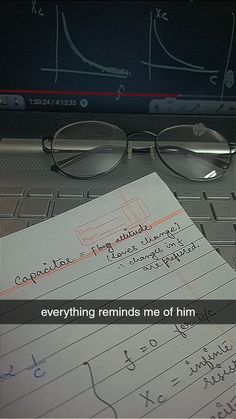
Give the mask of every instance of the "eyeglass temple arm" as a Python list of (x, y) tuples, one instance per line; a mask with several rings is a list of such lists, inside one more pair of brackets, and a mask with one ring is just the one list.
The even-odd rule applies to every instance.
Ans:
[[(110, 150), (119, 148), (119, 146), (101, 146), (94, 149), (86, 151), (80, 151), (80, 153), (74, 156), (63, 159), (57, 162), (57, 164), (53, 163), (55, 164), (51, 165), (50, 169), (54, 171), (58, 171), (59, 169), (58, 165), (59, 165), (61, 169), (64, 165), (65, 166), (75, 160), (77, 160), (83, 157), (86, 157), (86, 155), (95, 153), (105, 149)], [(149, 152), (150, 150), (149, 146), (148, 148), (136, 149), (135, 152)], [(47, 151), (46, 151), (47, 153), (49, 152)]]
[[(49, 141), (51, 143), (51, 147), (52, 145), (53, 137), (49, 136), (42, 139), (42, 147), (44, 152), (48, 154), (52, 154), (52, 147), (48, 148), (45, 143), (47, 141)], [(70, 162), (77, 158), (78, 158), (81, 156), (81, 152), (75, 156), (64, 159), (60, 161), (58, 161), (58, 164), (61, 164), (61, 166), (65, 165)], [(58, 165), (54, 163), (50, 168), (53, 171), (58, 171), (59, 169)], [(85, 151), (83, 154), (83, 156), (85, 152), (86, 153)]]
[(230, 148), (232, 156), (234, 154), (236, 154), (236, 144), (234, 143), (229, 143)]
[(83, 151), (81, 150), (78, 155), (77, 153), (75, 156), (72, 156), (61, 160), (51, 166), (51, 170), (56, 171), (60, 170), (59, 169), (58, 165), (62, 168), (66, 166), (68, 164), (83, 157), (85, 157), (89, 154), (92, 154), (101, 151), (101, 149), (108, 148), (104, 146), (100, 146), (96, 148), (91, 150)]
[[(74, 156), (71, 156), (65, 159), (63, 159), (52, 165), (51, 168), (52, 171), (57, 171), (61, 168), (65, 167), (68, 164), (76, 160), (78, 160), (89, 155), (94, 154), (105, 149), (105, 150), (109, 151), (115, 149), (120, 148), (122, 147), (116, 146), (112, 146), (108, 145), (110, 146), (100, 146), (95, 148), (91, 150), (83, 151), (85, 150), (80, 150), (80, 152)], [(71, 152), (73, 151), (72, 149)]]
[(225, 168), (225, 162), (222, 162), (218, 157), (214, 155), (214, 156), (210, 153), (198, 153), (194, 151), (187, 149), (186, 148), (174, 145), (175, 146), (159, 146), (157, 147), (161, 150), (173, 150), (180, 151), (184, 154), (189, 154), (199, 159), (208, 161), (209, 163), (209, 157), (211, 158), (211, 162), (217, 166), (223, 169)]
[(51, 144), (53, 140), (53, 137), (51, 136), (46, 136), (48, 137), (44, 137), (42, 140), (42, 147), (44, 152), (48, 154), (51, 154), (51, 146), (49, 149), (45, 143), (47, 142), (45, 141), (49, 141)]

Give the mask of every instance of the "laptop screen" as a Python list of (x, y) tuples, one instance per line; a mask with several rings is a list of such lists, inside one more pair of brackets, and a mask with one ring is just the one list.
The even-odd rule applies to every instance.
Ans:
[(0, 111), (22, 111), (131, 114), (225, 115), (234, 116), (236, 112), (236, 52), (235, 25), (236, 5), (234, 1), (195, 1), (2, 1), (0, 5), (1, 56), (0, 77)]

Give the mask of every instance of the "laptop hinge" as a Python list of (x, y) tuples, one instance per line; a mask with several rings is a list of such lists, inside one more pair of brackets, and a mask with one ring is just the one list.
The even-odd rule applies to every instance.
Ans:
[(42, 147), (42, 140), (40, 139), (32, 139), (10, 138), (1, 138), (0, 141), (0, 153), (34, 153), (43, 152)]

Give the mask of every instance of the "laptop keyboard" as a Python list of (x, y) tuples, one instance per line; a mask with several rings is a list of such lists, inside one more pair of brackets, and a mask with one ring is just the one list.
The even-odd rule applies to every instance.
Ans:
[[(109, 189), (94, 188), (89, 190), (80, 188), (31, 188), (25, 189), (17, 187), (13, 188), (0, 187), (0, 237), (4, 236), (36, 224), (49, 218), (60, 214), (98, 197), (110, 191)], [(224, 259), (236, 270), (236, 198), (235, 194), (228, 192), (206, 192), (199, 193), (188, 191), (178, 191), (174, 191), (176, 197), (190, 217), (210, 243), (216, 248)]]

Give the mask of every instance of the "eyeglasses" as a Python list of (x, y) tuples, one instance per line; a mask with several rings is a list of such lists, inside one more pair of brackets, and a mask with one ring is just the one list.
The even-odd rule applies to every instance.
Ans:
[[(82, 121), (65, 126), (58, 130), (54, 136), (44, 138), (42, 142), (43, 150), (47, 153), (51, 153), (54, 163), (51, 167), (52, 170), (77, 179), (86, 179), (95, 178), (108, 173), (118, 165), (127, 153), (128, 159), (132, 158), (132, 153), (139, 152), (149, 152), (153, 158), (157, 154), (162, 162), (175, 174), (185, 179), (201, 181), (215, 180), (222, 176), (230, 166), (232, 155), (235, 151), (234, 147), (219, 133), (206, 127), (202, 124), (173, 126), (163, 130), (158, 134), (147, 131), (132, 132), (127, 135), (118, 127), (110, 123), (94, 121)], [(148, 141), (143, 141), (144, 136), (152, 137), (151, 145), (147, 147)], [(133, 140), (138, 144), (142, 142), (142, 146), (135, 147)]]

